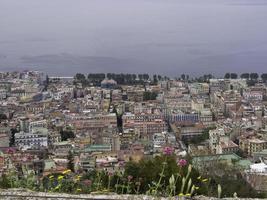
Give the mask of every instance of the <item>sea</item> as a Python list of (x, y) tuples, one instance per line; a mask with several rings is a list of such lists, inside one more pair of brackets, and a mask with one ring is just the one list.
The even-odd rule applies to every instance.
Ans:
[(219, 76), (227, 72), (241, 73), (246, 72), (256, 72), (260, 73), (267, 72), (267, 0), (0, 0), (0, 71), (29, 70), (39, 70), (51, 75), (68, 76), (78, 73), (95, 73), (99, 72), (160, 74), (174, 77), (183, 74), (194, 76), (210, 73)]

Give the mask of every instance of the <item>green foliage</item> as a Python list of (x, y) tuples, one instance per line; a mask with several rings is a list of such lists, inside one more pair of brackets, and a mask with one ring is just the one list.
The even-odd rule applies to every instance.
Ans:
[(38, 187), (37, 177), (33, 174), (35, 173), (26, 173), (25, 175), (21, 176), (19, 176), (17, 172), (12, 170), (7, 174), (3, 174), (0, 179), (0, 187), (3, 188), (7, 189), (8, 188), (16, 188), (20, 187), (27, 188), (33, 190), (38, 190), (39, 186)]
[(237, 152), (234, 153), (243, 158), (244, 158), (248, 157), (247, 156), (245, 152), (240, 149), (239, 148)]
[(262, 75), (261, 73), (261, 77), (264, 82), (266, 82), (267, 80), (267, 73), (263, 73)]
[(0, 184), (1, 188), (8, 189), (6, 188), (11, 188), (11, 183), (9, 179), (9, 176), (5, 174), (3, 174), (0, 179)]
[(117, 125), (119, 133), (120, 132), (122, 132), (122, 122), (123, 124), (122, 118), (122, 114), (120, 113), (118, 113), (116, 106), (114, 106), (112, 112), (112, 113), (116, 113), (117, 121)]
[(15, 128), (11, 128), (11, 133), (9, 141), (9, 145), (10, 147), (14, 146), (15, 142), (15, 133), (16, 133), (20, 132)]
[(226, 73), (224, 77), (226, 79), (237, 79), (238, 77), (239, 76), (235, 73)]
[(224, 77), (226, 79), (230, 79), (230, 73), (226, 73)]
[(87, 79), (88, 77), (88, 82), (94, 84), (92, 85), (100, 86), (101, 82), (105, 79), (106, 75), (103, 73), (90, 73), (89, 75), (88, 73)]
[[(106, 78), (115, 80), (119, 85), (130, 85), (143, 84), (149, 80), (150, 78), (149, 74), (137, 74), (139, 75), (133, 74), (128, 74), (119, 73), (121, 74), (109, 73), (106, 74), (102, 73), (89, 73), (87, 77), (83, 74), (79, 73), (77, 73), (74, 78), (75, 78), (74, 84), (81, 83), (82, 83), (83, 86), (87, 86), (91, 84), (96, 86), (100, 86), (101, 81), (105, 79)], [(164, 78), (160, 75), (153, 75), (153, 84), (156, 84), (158, 81), (163, 80), (168, 80), (169, 78), (165, 76)], [(186, 77), (189, 78), (188, 74)]]
[(246, 74), (242, 74), (241, 77), (242, 78), (248, 79), (247, 80), (247, 85), (250, 86), (248, 87), (253, 86), (257, 83), (259, 76), (257, 73), (252, 73), (248, 74), (250, 73), (244, 73)]
[(158, 83), (158, 79), (157, 75), (153, 75), (153, 83), (156, 84)]
[(237, 79), (238, 77), (239, 76), (235, 73), (231, 73), (230, 76), (231, 79)]
[(6, 120), (7, 118), (7, 117), (4, 113), (0, 113), (0, 123), (2, 120)]
[(214, 177), (214, 181), (213, 183), (214, 185), (219, 184), (221, 185), (222, 191), (222, 197), (228, 197), (233, 196), (234, 192), (235, 194), (236, 192), (238, 197), (246, 198), (250, 197), (251, 198), (260, 198), (264, 197), (264, 194), (256, 192), (249, 184), (245, 181), (240, 173), (238, 173), (234, 176), (228, 175), (226, 174), (221, 177)]
[(3, 174), (0, 178), (0, 188), (16, 188), (21, 187), (30, 189), (36, 191), (74, 193), (100, 193), (114, 192), (118, 194), (147, 194), (157, 196), (172, 196), (181, 195), (190, 197), (194, 195), (202, 195), (224, 197), (232, 197), (234, 194), (239, 197), (264, 197), (264, 195), (255, 191), (251, 187), (242, 177), (238, 169), (221, 164), (219, 165), (212, 165), (213, 169), (208, 167), (206, 172), (210, 175), (208, 179), (200, 176), (198, 172), (193, 168), (190, 163), (185, 161), (185, 165), (177, 165), (176, 158), (174, 155), (164, 155), (149, 159), (144, 159), (139, 162), (130, 162), (126, 164), (124, 172), (118, 171), (111, 173), (104, 170), (100, 171), (91, 171), (80, 176), (69, 170), (56, 174), (52, 174), (38, 180), (37, 176), (32, 173), (27, 173), (19, 176), (17, 171), (11, 171), (7, 174)]
[(205, 129), (204, 129), (201, 135), (198, 135), (192, 138), (188, 141), (186, 141), (184, 142), (188, 145), (189, 144), (199, 144), (203, 142), (208, 139), (209, 139), (209, 131), (216, 128), (217, 127), (210, 127)]
[(157, 94), (156, 92), (145, 91), (143, 95), (143, 100), (145, 101), (152, 100), (156, 100)]
[[(126, 164), (125, 169), (125, 176), (132, 175), (133, 177), (133, 182), (137, 182), (141, 180), (140, 193), (147, 193), (147, 190), (151, 194), (155, 195), (168, 196), (171, 194), (178, 194), (181, 192), (182, 182), (182, 178), (187, 176), (186, 183), (188, 183), (190, 177), (192, 185), (191, 184), (190, 189), (193, 185), (193, 183), (200, 184), (197, 178), (199, 175), (196, 170), (192, 169), (188, 176), (188, 166), (183, 167), (179, 167), (176, 162), (175, 156), (158, 156), (152, 159), (144, 159), (137, 163), (135, 162), (130, 162)], [(170, 180), (174, 175), (175, 181), (175, 189), (171, 179), (171, 187), (170, 184)], [(182, 192), (186, 193), (188, 185), (186, 184)]]
[(138, 74), (138, 80), (136, 74), (122, 74), (124, 73), (118, 74), (112, 73), (108, 73), (107, 76), (107, 78), (115, 80), (118, 84), (122, 85), (126, 84), (129, 85), (142, 84), (149, 79), (149, 75), (147, 74)]
[(208, 184), (207, 193), (208, 196), (217, 196), (218, 194), (218, 184), (220, 184), (222, 189), (221, 196), (224, 197), (229, 197), (233, 196), (234, 193), (236, 193), (238, 197), (252, 197), (250, 198), (262, 197), (265, 195), (264, 194), (256, 192), (244, 179), (241, 173), (240, 169), (241, 168), (236, 165), (229, 165), (225, 163), (219, 162), (214, 162), (211, 164), (207, 164), (205, 167), (205, 172), (204, 176), (209, 176), (209, 180)]
[(88, 85), (88, 82), (84, 74), (78, 73), (77, 73), (74, 78), (75, 78), (75, 84), (78, 83), (80, 83), (84, 86)]
[(211, 74), (204, 74), (203, 76), (197, 77), (192, 80), (195, 81), (196, 81), (201, 83), (206, 82), (210, 81), (208, 80), (213, 78), (215, 77)]
[(253, 80), (257, 80), (259, 76), (257, 73), (250, 73), (250, 79)]
[(188, 82), (189, 78), (189, 75), (182, 74), (180, 77), (180, 79), (185, 81), (186, 79)]
[(70, 138), (75, 138), (75, 135), (73, 131), (69, 129), (63, 130), (63, 128), (60, 132), (61, 138), (62, 141), (66, 141)]
[(77, 81), (82, 81), (86, 79), (85, 75), (80, 73), (78, 73), (75, 75), (75, 79), (79, 80)]
[(75, 169), (73, 168), (75, 168), (74, 163), (74, 156), (72, 152), (70, 150), (67, 158), (68, 160), (67, 168), (71, 170), (73, 173)]
[(249, 73), (244, 73), (239, 76), (243, 79), (249, 79), (250, 76)]

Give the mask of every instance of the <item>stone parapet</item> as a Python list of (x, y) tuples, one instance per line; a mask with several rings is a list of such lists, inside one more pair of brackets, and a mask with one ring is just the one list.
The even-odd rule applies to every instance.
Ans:
[[(0, 190), (0, 200), (184, 200), (188, 199), (197, 200), (216, 200), (217, 198), (201, 196), (196, 196), (191, 198), (177, 197), (163, 198), (165, 197), (155, 197), (143, 195), (117, 195), (112, 193), (108, 194), (77, 194), (77, 195), (62, 193), (57, 193), (35, 192), (24, 189), (9, 189), (7, 190)], [(225, 200), (228, 200), (237, 199), (239, 198), (225, 198)], [(253, 199), (251, 198), (251, 200), (256, 200), (258, 199)], [(250, 199), (242, 199), (245, 200), (250, 200)]]

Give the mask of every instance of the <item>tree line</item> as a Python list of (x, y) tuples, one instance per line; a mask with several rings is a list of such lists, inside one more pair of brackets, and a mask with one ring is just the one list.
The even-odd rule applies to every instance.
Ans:
[[(265, 83), (267, 80), (267, 73), (263, 73), (260, 75), (257, 73), (244, 73), (240, 74), (240, 78), (250, 80), (258, 80), (260, 77)], [(225, 79), (237, 79), (239, 76), (238, 74), (234, 73), (226, 73), (224, 76)]]
[(170, 79), (166, 76), (157, 75), (153, 75), (151, 78), (150, 75), (146, 73), (144, 74), (132, 74), (126, 73), (128, 74), (120, 73), (121, 74), (113, 73), (106, 73), (108, 74), (102, 73), (91, 73), (87, 75), (87, 76), (81, 73), (78, 73), (74, 76), (75, 82), (83, 83), (81, 84), (85, 86), (91, 84), (96, 86), (100, 86), (102, 80), (104, 80), (106, 78), (115, 80), (118, 84), (122, 85), (126, 84), (125, 85), (143, 84), (146, 82), (156, 83), (159, 81), (166, 80)]
[[(260, 75), (257, 73), (244, 73), (240, 74), (240, 76), (241, 79), (246, 79), (248, 85), (251, 86), (255, 85), (255, 83), (257, 83), (259, 78), (261, 78), (261, 79), (265, 84), (267, 81), (267, 73), (263, 73)], [(239, 77), (238, 74), (234, 73), (226, 73), (224, 77), (226, 79), (237, 79)]]
[[(240, 78), (245, 79), (258, 79), (259, 77), (260, 76), (256, 73), (243, 73), (240, 75)], [(239, 76), (237, 73), (226, 73), (224, 76), (225, 79), (237, 79)]]
[[(266, 83), (267, 81), (267, 73), (257, 74), (259, 73), (243, 73), (239, 75), (240, 74), (228, 72), (222, 77), (225, 79), (239, 79), (237, 78), (246, 79), (248, 84), (249, 85), (253, 85), (261, 78), (262, 81)], [(216, 78), (214, 75), (210, 74), (205, 74), (201, 76), (197, 77), (194, 77), (190, 78), (189, 75), (183, 74), (177, 79), (180, 80), (191, 82), (207, 82), (210, 80), (208, 79)]]
[[(156, 84), (159, 82), (157, 81), (169, 80), (170, 78), (166, 76), (157, 75), (157, 74), (152, 75), (152, 76), (146, 73), (142, 74), (119, 73), (91, 73), (87, 75), (81, 73), (77, 73), (74, 77), (75, 81), (73, 82), (78, 83), (76, 82), (82, 83), (83, 86), (92, 85), (99, 86), (101, 85), (101, 81), (105, 79), (105, 78), (114, 80), (120, 85), (131, 85), (148, 83), (152, 84)], [(249, 84), (254, 84), (260, 78), (261, 78), (263, 82), (267, 82), (267, 73), (263, 73), (259, 75), (258, 73), (243, 73), (239, 75), (237, 73), (227, 72), (224, 76), (225, 79), (236, 79), (240, 78), (245, 79), (247, 80)], [(210, 78), (211, 79), (216, 77), (215, 76), (211, 74), (205, 74), (201, 76), (197, 77), (191, 77), (187, 74), (183, 74), (177, 78), (175, 79), (191, 82), (197, 81), (198, 82), (208, 82)]]
[(189, 82), (199, 82), (201, 83), (210, 81), (208, 80), (216, 77), (211, 74), (205, 74), (198, 77), (191, 77), (187, 74), (181, 74), (181, 76), (177, 78), (179, 79), (177, 80), (181, 80)]

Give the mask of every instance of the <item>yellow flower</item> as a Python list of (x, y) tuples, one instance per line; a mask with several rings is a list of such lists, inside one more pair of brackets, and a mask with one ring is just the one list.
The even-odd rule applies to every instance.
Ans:
[(81, 176), (78, 175), (78, 177), (77, 175), (75, 180), (78, 181), (80, 180)]
[(197, 177), (198, 180), (202, 179), (201, 178), (201, 176)]
[(57, 190), (60, 188), (60, 185), (58, 185), (54, 188)]
[(203, 179), (202, 182), (207, 182), (209, 180), (207, 179)]
[(184, 196), (184, 194), (182, 193), (180, 193), (179, 196)]
[(53, 179), (55, 177), (52, 175), (48, 177), (50, 178), (48, 179)]
[(200, 189), (198, 188), (200, 187), (195, 187), (196, 190)]
[(188, 197), (192, 195), (189, 193), (188, 193), (184, 196), (188, 196)]
[(62, 172), (63, 174), (67, 174), (71, 172), (71, 171), (72, 170), (68, 169)]
[(61, 175), (59, 177), (58, 175), (58, 180), (61, 180), (65, 177)]
[(80, 192), (83, 191), (79, 188), (78, 187), (76, 191), (78, 192)]

